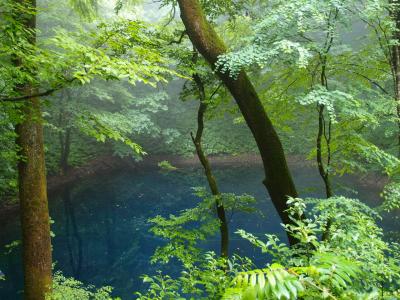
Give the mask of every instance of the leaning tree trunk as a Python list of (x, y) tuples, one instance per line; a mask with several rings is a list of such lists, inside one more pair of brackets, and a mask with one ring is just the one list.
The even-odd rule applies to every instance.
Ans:
[[(207, 20), (204, 14), (201, 6), (198, 0), (178, 0), (181, 12), (181, 17), (186, 29), (187, 34), (196, 48), (210, 64), (235, 99), (254, 137), (261, 155), (264, 167), (265, 175), (264, 183), (271, 197), (273, 203), (282, 220), (286, 224), (292, 223), (287, 212), (288, 207), (286, 203), (288, 196), (295, 197), (298, 195), (288, 168), (282, 145), (278, 136), (250, 80), (245, 72), (241, 72), (237, 78), (231, 78), (228, 73), (223, 73), (215, 69), (215, 65), (220, 55), (226, 53), (226, 48), (224, 44)], [(289, 242), (293, 244), (297, 241), (289, 236)]]
[[(19, 179), (20, 216), (21, 218), (24, 276), (24, 298), (27, 300), (43, 300), (51, 288), (52, 278), (52, 261), (49, 214), (48, 209), (46, 176), (45, 167), (42, 117), (40, 106), (40, 99), (33, 97), (25, 102), (21, 110), (23, 119), (16, 127), (16, 131), (18, 136), (17, 141), (21, 157), (18, 165)], [(15, 89), (22, 95), (27, 96), (32, 95), (37, 93), (36, 89), (28, 84), (21, 84)], [(24, 16), (23, 22), (27, 30), (35, 31), (36, 25), (36, 19), (34, 15)], [(36, 8), (36, 0), (24, 1), (20, 0), (22, 5), (29, 5)], [(23, 63), (20, 58), (15, 57), (15, 65), (19, 67), (23, 67)], [(34, 33), (28, 42), (34, 44), (36, 39)]]

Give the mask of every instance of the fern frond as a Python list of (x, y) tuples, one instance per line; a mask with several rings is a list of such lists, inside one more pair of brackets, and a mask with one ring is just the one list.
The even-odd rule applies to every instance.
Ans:
[(265, 269), (260, 269), (239, 273), (233, 281), (234, 287), (227, 290), (223, 298), (224, 300), (245, 299), (249, 300), (276, 299), (297, 299), (298, 293), (304, 291), (304, 288), (298, 277), (292, 274), (282, 266), (278, 264), (274, 264)]

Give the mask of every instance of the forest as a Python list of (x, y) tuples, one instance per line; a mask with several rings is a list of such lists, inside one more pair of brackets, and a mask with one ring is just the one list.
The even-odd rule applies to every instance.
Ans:
[(0, 0), (0, 300), (53, 300), (182, 300), (186, 299), (233, 300), (347, 299), (351, 300), (400, 299), (400, 0), (203, 0)]

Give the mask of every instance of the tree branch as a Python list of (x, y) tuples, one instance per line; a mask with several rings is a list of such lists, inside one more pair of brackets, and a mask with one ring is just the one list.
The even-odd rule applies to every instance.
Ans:
[(181, 44), (181, 43), (183, 39), (186, 34), (186, 30), (182, 31), (180, 36), (178, 40), (177, 41), (173, 40), (168, 43), (168, 45), (177, 44)]
[(64, 84), (54, 88), (46, 90), (46, 91), (34, 94), (28, 95), (19, 96), (13, 97), (5, 97), (7, 96), (0, 97), (0, 102), (13, 102), (27, 100), (32, 98), (48, 96), (61, 89), (65, 87), (69, 84), (76, 80), (76, 78), (71, 78), (73, 79), (66, 80)]

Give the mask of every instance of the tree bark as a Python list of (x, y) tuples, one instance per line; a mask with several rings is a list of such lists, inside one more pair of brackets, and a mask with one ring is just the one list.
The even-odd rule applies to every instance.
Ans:
[[(328, 131), (326, 127), (326, 122), (324, 117), (325, 105), (321, 104), (318, 104), (318, 120), (317, 151), (317, 162), (319, 173), (324, 183), (326, 195), (326, 198), (330, 198), (333, 197), (333, 192), (330, 177), (331, 151), (331, 139), (332, 121), (333, 120), (329, 119), (328, 124)], [(325, 49), (324, 53), (321, 53), (320, 56), (321, 69), (320, 80), (321, 85), (328, 90), (328, 80), (326, 72), (327, 68), (327, 56), (333, 44), (334, 39), (330, 32), (331, 20), (329, 20), (328, 26), (328, 30), (327, 39), (325, 43)], [(329, 218), (326, 225), (321, 237), (322, 241), (327, 241), (330, 237), (330, 231), (332, 224), (333, 219)], [(327, 155), (327, 162), (325, 167), (322, 155), (322, 141), (323, 137), (325, 139), (328, 154)], [(336, 19), (338, 15), (337, 9), (334, 15), (334, 19)]]
[(220, 223), (220, 232), (221, 240), (220, 247), (221, 257), (227, 258), (229, 255), (229, 229), (224, 206), (221, 202), (221, 194), (218, 187), (216, 180), (214, 176), (208, 159), (203, 150), (202, 145), (202, 137), (204, 129), (204, 115), (207, 109), (206, 97), (204, 85), (199, 75), (194, 73), (193, 79), (198, 89), (199, 93), (199, 97), (200, 103), (198, 111), (197, 120), (197, 126), (198, 124), (196, 135), (191, 134), (193, 143), (194, 143), (198, 157), (204, 169), (205, 173), (211, 192), (217, 199), (216, 206), (217, 215)]
[[(293, 197), (297, 197), (298, 195), (288, 168), (283, 148), (279, 138), (253, 86), (246, 73), (242, 71), (237, 78), (231, 78), (228, 73), (223, 73), (215, 69), (215, 65), (220, 55), (226, 53), (226, 47), (204, 15), (202, 8), (198, 0), (178, 0), (180, 8), (182, 20), (186, 28), (186, 31), (193, 44), (197, 49), (210, 64), (235, 99), (254, 137), (261, 155), (264, 167), (265, 175), (264, 183), (269, 193), (273, 203), (284, 224), (288, 224), (292, 222), (287, 212), (288, 207), (286, 203), (288, 196)], [(293, 244), (297, 241), (289, 236), (289, 242)]]
[[(331, 161), (331, 129), (332, 123), (330, 119), (328, 122), (328, 131), (327, 129), (326, 122), (324, 117), (325, 105), (321, 104), (318, 104), (318, 132), (316, 145), (317, 147), (317, 162), (318, 168), (320, 175), (323, 180), (325, 187), (326, 197), (329, 198), (333, 196), (329, 170)], [(321, 84), (324, 87), (328, 90), (328, 81), (326, 73), (327, 61), (327, 55), (334, 39), (330, 39), (329, 38), (330, 42), (327, 41), (327, 49), (325, 53), (321, 54), (321, 63), (322, 67), (320, 76)], [(326, 166), (324, 164), (322, 152), (322, 141), (324, 138), (326, 145), (328, 154)]]
[[(21, 219), (24, 275), (24, 298), (27, 300), (44, 300), (47, 293), (51, 290), (52, 278), (52, 259), (49, 215), (48, 206), (44, 151), (43, 130), (40, 100), (36, 97), (30, 97), (24, 104), (21, 110), (23, 120), (16, 126), (17, 138), (17, 144), (19, 147), (20, 160), (18, 165), (19, 183), (20, 215)], [(27, 96), (37, 94), (37, 90), (29, 84), (21, 84), (15, 88), (22, 95)], [(34, 31), (36, 28), (36, 19), (34, 14), (27, 17), (22, 15), (23, 23), (27, 29)], [(24, 1), (20, 0), (21, 5), (29, 5), (35, 8), (37, 4), (35, 0)], [(23, 67), (23, 63), (19, 57), (16, 57), (14, 62), (17, 67)], [(33, 44), (37, 41), (33, 32), (29, 42)]]
[[(331, 133), (330, 131), (331, 121), (329, 121), (329, 138), (327, 138), (326, 133), (326, 128), (324, 117), (324, 109), (325, 109), (324, 105), (318, 105), (319, 119), (319, 123), (317, 141), (317, 162), (318, 168), (320, 175), (323, 180), (325, 186), (326, 198), (328, 199), (333, 197), (333, 193), (329, 174), (329, 170), (330, 160), (330, 137)], [(328, 160), (327, 167), (326, 169), (323, 162), (322, 153), (322, 138), (324, 137), (327, 144), (328, 152)], [(327, 241), (330, 237), (330, 231), (332, 224), (333, 220), (329, 218), (326, 225), (325, 229), (322, 234), (321, 239), (323, 241)]]
[[(20, 213), (22, 229), (23, 262), (24, 268), (24, 296), (26, 300), (41, 300), (45, 299), (45, 294), (50, 291), (52, 279), (52, 260), (50, 230), (49, 213), (48, 209), (46, 175), (45, 168), (43, 138), (43, 131), (40, 107), (40, 100), (36, 98), (32, 98), (24, 105), (23, 112), (24, 121), (16, 126), (16, 131), (18, 135), (17, 144), (19, 146), (21, 158), (18, 165), (19, 177), (19, 187)], [(26, 94), (30, 92), (29, 89), (25, 89)]]

